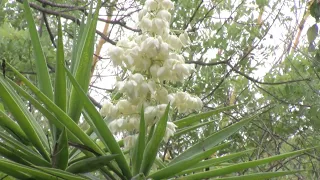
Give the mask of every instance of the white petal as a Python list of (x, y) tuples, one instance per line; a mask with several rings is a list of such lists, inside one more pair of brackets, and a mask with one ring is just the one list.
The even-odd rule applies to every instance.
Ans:
[(161, 10), (157, 13), (156, 17), (164, 20), (168, 22), (172, 21), (171, 20), (171, 14), (166, 10)]
[(158, 7), (158, 3), (154, 0), (147, 0), (145, 3), (145, 5), (148, 9), (150, 11), (155, 11)]
[(188, 46), (190, 43), (190, 39), (187, 33), (188, 32), (183, 32), (185, 33), (181, 33), (179, 36), (179, 38), (180, 40), (183, 45), (184, 46)]
[(161, 4), (163, 8), (168, 10), (173, 8), (174, 6), (173, 2), (170, 0), (163, 0)]

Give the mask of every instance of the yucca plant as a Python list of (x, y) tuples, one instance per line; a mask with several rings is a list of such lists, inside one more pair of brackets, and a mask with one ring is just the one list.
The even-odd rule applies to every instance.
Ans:
[[(122, 148), (103, 118), (87, 96), (87, 92), (89, 84), (95, 33), (100, 4), (100, 0), (92, 16), (88, 16), (85, 25), (81, 26), (78, 38), (74, 43), (74, 50), (70, 68), (65, 65), (64, 51), (61, 24), (59, 19), (58, 34), (58, 42), (55, 73), (55, 80), (53, 84), (49, 75), (45, 59), (28, 2), (23, 0), (25, 15), (27, 20), (35, 56), (37, 75), (37, 84), (35, 85), (8, 63), (5, 63), (5, 67), (13, 72), (15, 77), (21, 80), (25, 88), (18, 85), (3, 74), (0, 78), (0, 97), (4, 107), (0, 111), (0, 124), (3, 130), (0, 134), (0, 172), (18, 179), (96, 179), (96, 173), (107, 179), (201, 179), (209, 178), (226, 179), (265, 179), (297, 173), (301, 171), (273, 172), (265, 172), (243, 175), (236, 178), (233, 173), (303, 153), (308, 150), (291, 152), (263, 159), (222, 166), (221, 164), (243, 156), (253, 151), (253, 149), (235, 153), (230, 153), (218, 158), (211, 158), (212, 154), (220, 150), (230, 147), (230, 141), (224, 141), (258, 116), (248, 117), (201, 140), (175, 158), (164, 162), (157, 157), (166, 130), (169, 114), (170, 104), (167, 105), (163, 115), (157, 123), (152, 126), (153, 131), (147, 129), (143, 107), (141, 108), (139, 124), (139, 133), (135, 144), (129, 153)], [(211, 123), (199, 121), (224, 111), (231, 110), (239, 105), (235, 105), (197, 114), (183, 118), (174, 122), (177, 127), (175, 137)], [(49, 134), (46, 128), (40, 126), (35, 117), (25, 105), (25, 100), (31, 103), (41, 114), (50, 127)], [(90, 127), (88, 131), (79, 127), (81, 114)], [(102, 142), (97, 144), (97, 139)]]

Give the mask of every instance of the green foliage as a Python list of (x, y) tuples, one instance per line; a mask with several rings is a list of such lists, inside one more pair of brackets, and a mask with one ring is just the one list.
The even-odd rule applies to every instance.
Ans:
[(310, 12), (311, 16), (315, 18), (317, 22), (319, 20), (320, 16), (320, 5), (319, 7), (320, 3), (317, 1), (311, 1), (312, 3), (310, 6)]
[(316, 38), (318, 35), (318, 28), (317, 24), (315, 24), (309, 28), (307, 32), (307, 35), (309, 43), (313, 43)]

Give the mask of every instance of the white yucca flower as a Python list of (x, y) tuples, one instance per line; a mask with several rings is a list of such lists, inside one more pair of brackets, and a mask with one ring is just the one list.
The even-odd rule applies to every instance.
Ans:
[(179, 38), (181, 42), (184, 47), (188, 46), (191, 42), (191, 41), (187, 33), (188, 32), (183, 32), (185, 33), (181, 33), (179, 36)]
[(132, 149), (130, 148), (134, 147), (135, 143), (137, 139), (138, 135), (130, 135), (126, 136), (123, 140), (124, 144), (124, 149), (127, 150)]
[(168, 10), (173, 8), (174, 7), (174, 3), (170, 0), (159, 0), (160, 3), (162, 8)]
[[(174, 7), (174, 3), (170, 0), (147, 0), (144, 7), (138, 14), (138, 27), (141, 29), (142, 33), (129, 39), (121, 39), (115, 46), (111, 46), (108, 53), (113, 64), (122, 68), (127, 71), (128, 76), (125, 81), (117, 81), (115, 91), (122, 94), (121, 98), (115, 101), (115, 105), (110, 102), (105, 103), (100, 111), (101, 115), (108, 118), (108, 126), (113, 133), (122, 132), (129, 132), (129, 135), (124, 138), (124, 143), (125, 149), (130, 149), (135, 144), (137, 131), (139, 131), (140, 117), (140, 110), (144, 106), (144, 116), (147, 128), (149, 128), (160, 120), (164, 113), (168, 103), (180, 113), (188, 113), (197, 110), (201, 110), (203, 105), (201, 99), (186, 92), (176, 92), (172, 89), (167, 89), (163, 82), (183, 82), (195, 70), (194, 65), (186, 64), (181, 52), (182, 48), (189, 46), (191, 42), (187, 32), (185, 31), (178, 36), (171, 31), (169, 26), (171, 22), (171, 15), (169, 11)], [(177, 126), (171, 121), (169, 115), (165, 135), (163, 139), (166, 143), (170, 137), (174, 135)]]
[(181, 38), (179, 38), (175, 35), (169, 35), (168, 39), (167, 40), (168, 45), (169, 43), (170, 48), (176, 51), (180, 51), (183, 45), (180, 39)]
[(178, 112), (183, 113), (188, 113), (194, 110), (199, 110), (201, 109), (203, 105), (201, 100), (199, 97), (193, 96), (185, 92), (179, 92), (171, 94), (170, 95), (169, 99), (172, 99), (171, 104), (172, 102), (172, 106), (177, 108)]
[(154, 11), (158, 9), (158, 2), (155, 0), (147, 0), (145, 3), (145, 7), (150, 11)]
[(105, 117), (116, 118), (118, 114), (118, 110), (117, 109), (112, 103), (108, 101), (109, 102), (104, 103), (101, 109), (100, 108), (100, 112), (101, 116)]
[(167, 122), (167, 125), (165, 134), (164, 138), (163, 138), (165, 142), (168, 142), (169, 138), (174, 135), (174, 134), (176, 130), (175, 128), (177, 127), (174, 123), (170, 122)]

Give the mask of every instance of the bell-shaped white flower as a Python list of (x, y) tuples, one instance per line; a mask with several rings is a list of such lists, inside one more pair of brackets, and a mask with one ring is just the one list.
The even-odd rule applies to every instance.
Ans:
[(112, 121), (108, 124), (109, 129), (113, 132), (111, 133), (121, 132), (123, 130), (122, 127), (124, 123), (124, 119), (122, 118), (118, 119), (116, 119)]
[(156, 38), (150, 37), (146, 39), (141, 45), (141, 50), (145, 55), (147, 57), (153, 57), (157, 56), (158, 53), (160, 49), (160, 44), (158, 39)]
[(119, 113), (123, 115), (129, 115), (135, 113), (136, 110), (135, 109), (133, 105), (127, 100), (121, 99), (123, 100), (119, 100), (116, 105), (116, 109), (117, 108)]
[(122, 65), (122, 61), (124, 52), (123, 48), (116, 46), (111, 46), (109, 49), (108, 54), (110, 57), (110, 58), (115, 66), (120, 65), (120, 66)]
[(165, 112), (167, 105), (168, 104), (160, 104), (158, 105), (157, 106), (158, 112), (158, 116), (159, 118), (163, 116)]
[(178, 62), (181, 63), (185, 63), (185, 60), (183, 56), (179, 54), (175, 53), (170, 53), (169, 55), (169, 59), (174, 59)]
[(175, 127), (176, 128), (177, 126), (172, 122), (167, 122), (167, 125), (165, 134), (163, 140), (166, 142), (168, 142), (169, 138), (174, 135), (174, 134), (176, 131)]
[(132, 75), (128, 78), (134, 81), (138, 84), (140, 84), (145, 81), (144, 78), (144, 76), (143, 75), (139, 73), (136, 73)]
[(169, 37), (167, 39), (167, 43), (168, 43), (170, 48), (174, 50), (179, 51), (181, 50), (183, 44), (182, 43), (180, 39), (175, 35), (169, 35)]
[(167, 92), (166, 88), (162, 88), (164, 87), (157, 89), (154, 94), (154, 96), (155, 100), (161, 104), (167, 104), (168, 102), (168, 90)]
[(169, 28), (169, 23), (166, 21), (160, 18), (154, 18), (152, 21), (152, 26), (151, 31), (161, 36), (162, 35), (166, 32), (167, 32), (168, 26)]
[(129, 150), (134, 147), (137, 139), (138, 135), (130, 135), (126, 136), (123, 140), (124, 144), (124, 148), (125, 150)]
[(139, 119), (138, 117), (133, 115), (134, 116), (127, 116), (125, 120), (124, 121), (122, 128), (121, 126), (122, 131), (126, 130), (127, 131), (131, 131), (135, 129), (138, 129), (139, 127)]
[(111, 102), (107, 101), (107, 102), (103, 104), (102, 109), (101, 107), (100, 112), (101, 116), (105, 117), (109, 117), (114, 118), (116, 117), (118, 112), (117, 109)]
[(145, 108), (144, 112), (144, 116), (146, 123), (146, 125), (152, 125), (154, 124), (156, 119), (157, 119), (157, 111), (158, 111), (157, 107), (151, 106), (149, 106)]
[(200, 111), (203, 106), (203, 104), (200, 98), (198, 97), (192, 97), (192, 99), (190, 103), (190, 104), (192, 108), (193, 109), (198, 111), (199, 109)]
[(173, 68), (175, 73), (175, 77), (177, 78), (177, 81), (183, 82), (187, 76), (188, 77), (191, 74), (192, 70), (192, 66), (188, 66), (188, 64), (175, 64)]
[(162, 0), (161, 3), (162, 8), (168, 10), (173, 8), (174, 6), (173, 2), (170, 0)]
[(160, 67), (158, 64), (153, 64), (150, 68), (150, 72), (152, 77), (155, 78), (159, 77), (158, 76), (157, 73), (158, 75), (158, 71)]
[(148, 12), (148, 10), (146, 6), (145, 6), (139, 11), (138, 16), (138, 18), (141, 22), (141, 20)]
[(168, 58), (169, 56), (169, 46), (166, 42), (162, 42), (160, 45), (160, 49), (158, 54), (158, 58), (162, 60), (164, 60)]
[(145, 5), (148, 9), (149, 11), (153, 11), (157, 10), (158, 6), (158, 2), (154, 0), (147, 0), (145, 3)]
[(181, 113), (185, 113), (190, 112), (194, 110), (199, 110), (201, 109), (203, 104), (202, 103), (200, 99), (200, 98), (192, 96), (189, 94), (185, 92), (178, 92), (174, 94), (173, 93), (174, 99), (172, 102), (172, 106), (177, 108), (180, 114)]
[(152, 21), (149, 17), (145, 16), (144, 16), (141, 21), (140, 20), (139, 26), (142, 31), (142, 32), (146, 32), (151, 31), (152, 27), (153, 27), (152, 25)]
[(160, 81), (167, 80), (175, 80), (170, 78), (172, 78), (172, 71), (169, 71), (171, 70), (164, 66), (162, 67), (161, 67), (158, 69), (157, 76)]
[(137, 44), (133, 42), (128, 40), (129, 39), (122, 39), (117, 42), (117, 46), (125, 49), (131, 48), (135, 46)]
[(158, 10), (156, 17), (166, 21), (166, 22), (170, 23), (171, 19), (171, 14), (166, 10), (160, 10), (159, 12)]
[(181, 33), (179, 36), (179, 38), (181, 42), (184, 47), (189, 45), (191, 41), (190, 40), (189, 36), (188, 36), (187, 32), (183, 32), (185, 33)]

